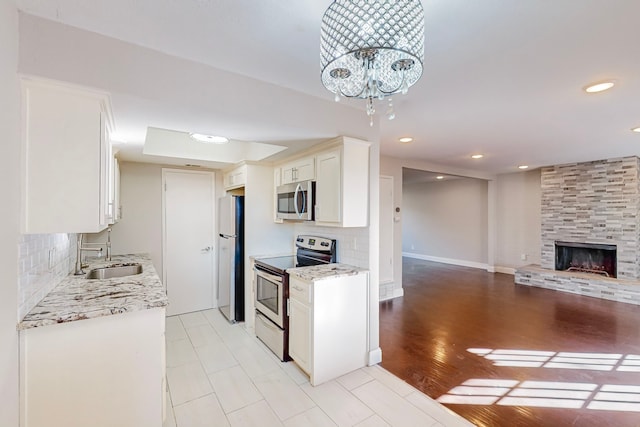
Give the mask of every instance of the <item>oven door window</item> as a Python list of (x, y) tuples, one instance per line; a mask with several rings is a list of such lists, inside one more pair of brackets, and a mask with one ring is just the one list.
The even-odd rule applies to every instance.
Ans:
[(257, 301), (259, 302), (268, 309), (277, 315), (281, 314), (280, 313), (280, 308), (278, 302), (279, 296), (278, 294), (280, 285), (276, 283), (270, 281), (261, 276), (257, 275)]

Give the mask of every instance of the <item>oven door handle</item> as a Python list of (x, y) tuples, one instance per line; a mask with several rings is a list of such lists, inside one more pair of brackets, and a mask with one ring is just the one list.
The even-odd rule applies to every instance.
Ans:
[(281, 276), (277, 276), (266, 272), (260, 269), (256, 268), (255, 267), (256, 275), (262, 277), (267, 280), (273, 282), (282, 283), (283, 281), (282, 277)]

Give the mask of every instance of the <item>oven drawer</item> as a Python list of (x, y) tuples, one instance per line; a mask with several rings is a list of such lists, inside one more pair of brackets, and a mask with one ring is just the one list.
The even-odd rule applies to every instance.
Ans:
[(299, 301), (306, 304), (311, 304), (311, 284), (302, 281), (297, 279), (293, 276), (290, 276), (289, 289), (289, 293), (290, 297)]
[(272, 322), (258, 311), (256, 311), (255, 328), (256, 336), (268, 347), (283, 361), (285, 360), (284, 338), (284, 330), (279, 328), (276, 324)]

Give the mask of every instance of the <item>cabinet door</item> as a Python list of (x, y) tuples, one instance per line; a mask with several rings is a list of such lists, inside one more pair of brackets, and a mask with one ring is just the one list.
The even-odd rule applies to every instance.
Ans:
[(113, 164), (113, 201), (114, 217), (113, 219), (114, 223), (119, 221), (121, 217), (120, 192), (120, 171), (119, 160), (114, 157)]
[(106, 125), (106, 115), (101, 112), (100, 160), (100, 207), (101, 205), (100, 225), (105, 226), (108, 224), (113, 224), (113, 219), (114, 215), (113, 211), (112, 186), (113, 172), (112, 165), (113, 157), (111, 144), (110, 140), (109, 131)]
[(241, 166), (227, 172), (223, 175), (223, 182), (225, 189), (232, 189), (240, 187), (246, 185), (246, 166)]
[(303, 159), (296, 165), (295, 176), (295, 181), (304, 181), (311, 180), (315, 179), (315, 157), (310, 157)]
[(282, 168), (281, 182), (284, 186), (284, 184), (288, 184), (294, 182), (294, 167), (292, 166), (286, 166)]
[(315, 179), (316, 172), (315, 167), (315, 156), (305, 157), (306, 158), (299, 159), (287, 164), (282, 167), (282, 184), (311, 180)]
[(289, 314), (289, 353), (292, 358), (305, 372), (310, 373), (311, 337), (311, 311), (310, 306), (306, 305), (295, 299), (290, 299)]
[(341, 159), (341, 154), (340, 150), (335, 150), (320, 154), (317, 157), (316, 203), (316, 208), (315, 217), (316, 221), (327, 222), (341, 222), (342, 186)]
[(26, 233), (89, 232), (98, 232), (105, 228), (106, 170), (105, 155), (108, 149), (108, 142), (104, 139), (107, 126), (105, 99), (91, 93), (50, 84), (37, 84), (23, 81), (23, 113), (24, 117), (23, 162), (23, 182), (22, 229)]

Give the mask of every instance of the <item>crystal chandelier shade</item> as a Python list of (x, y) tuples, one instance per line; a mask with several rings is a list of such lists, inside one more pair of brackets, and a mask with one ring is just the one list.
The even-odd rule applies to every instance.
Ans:
[(374, 113), (373, 100), (384, 98), (397, 93), (406, 93), (409, 87), (416, 83), (422, 74), (424, 54), (424, 13), (420, 0), (335, 0), (326, 11), (322, 19), (321, 32), (321, 76), (324, 86), (330, 91), (336, 94), (336, 100), (341, 96), (368, 99), (367, 111), (370, 116)]

